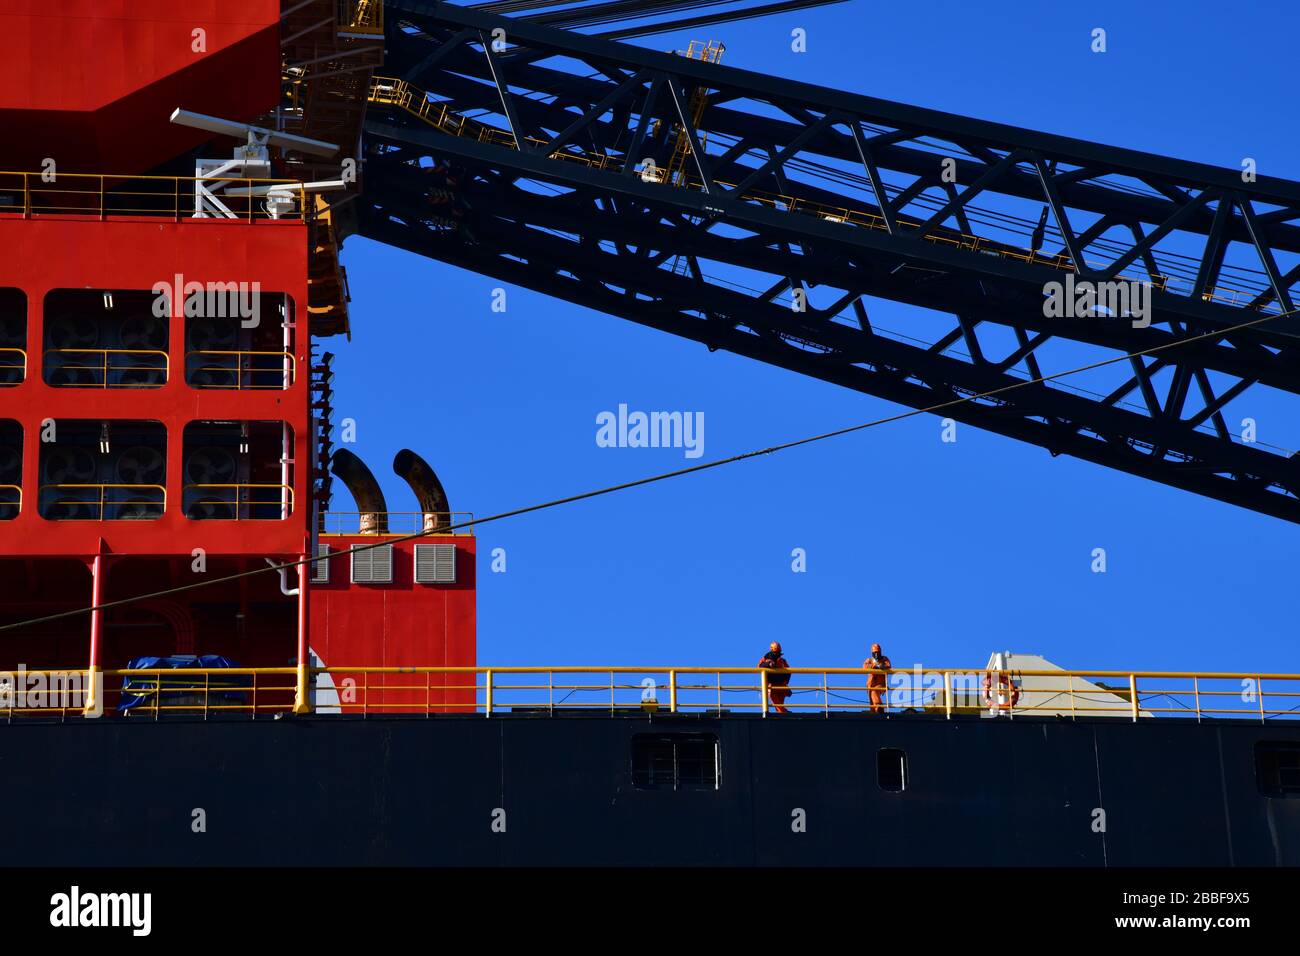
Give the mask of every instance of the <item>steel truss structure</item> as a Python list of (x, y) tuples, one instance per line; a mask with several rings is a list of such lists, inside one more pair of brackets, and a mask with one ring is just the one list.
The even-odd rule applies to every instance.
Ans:
[[(1100, 392), (1042, 381), (944, 409), (943, 415), (1026, 442), (1274, 516), (1300, 522), (1300, 465), (1288, 451), (1238, 439), (1226, 407), (1261, 388), (1299, 394), (1300, 184), (874, 99), (425, 0), (387, 0), (387, 79), (376, 79), (365, 129), (366, 187), (358, 202), (356, 229), (368, 237), (696, 341), (920, 409), (993, 391), (1094, 360), (1138, 352), (1198, 334), (1201, 340), (1110, 367), (1123, 373)], [(1056, 282), (1150, 293), (1147, 316), (1083, 306), (1072, 314), (1049, 318), (1043, 304)], [(874, 328), (866, 306), (877, 297), (946, 314), (946, 330), (927, 341)]]

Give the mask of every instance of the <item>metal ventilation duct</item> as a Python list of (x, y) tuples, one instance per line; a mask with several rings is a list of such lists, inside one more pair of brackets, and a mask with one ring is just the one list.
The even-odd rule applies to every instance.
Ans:
[(345, 449), (338, 449), (333, 454), (331, 461), (331, 470), (346, 486), (354, 499), (360, 515), (360, 534), (382, 534), (388, 531), (388, 509), (381, 489), (374, 475), (359, 457)]
[(393, 469), (412, 489), (424, 517), (423, 530), (430, 531), (450, 523), (451, 508), (445, 491), (437, 475), (424, 459), (410, 449), (402, 449), (394, 458)]

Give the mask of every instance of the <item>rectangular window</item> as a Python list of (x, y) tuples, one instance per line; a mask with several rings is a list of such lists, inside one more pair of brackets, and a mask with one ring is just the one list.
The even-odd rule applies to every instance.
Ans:
[(906, 753), (899, 749), (887, 748), (877, 751), (877, 772), (878, 784), (881, 789), (890, 792), (902, 792), (906, 787)]
[(718, 738), (711, 734), (637, 734), (632, 739), (632, 773), (634, 786), (640, 789), (673, 790), (717, 790), (720, 786), (720, 750)]
[(1260, 741), (1255, 745), (1255, 760), (1258, 786), (1261, 793), (1273, 798), (1300, 797), (1300, 743)]

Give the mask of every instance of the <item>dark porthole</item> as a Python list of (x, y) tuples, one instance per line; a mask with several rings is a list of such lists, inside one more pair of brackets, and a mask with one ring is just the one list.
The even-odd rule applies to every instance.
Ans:
[(886, 748), (878, 751), (876, 757), (878, 786), (883, 790), (890, 792), (901, 792), (906, 789), (907, 779), (907, 764), (905, 752), (900, 749)]

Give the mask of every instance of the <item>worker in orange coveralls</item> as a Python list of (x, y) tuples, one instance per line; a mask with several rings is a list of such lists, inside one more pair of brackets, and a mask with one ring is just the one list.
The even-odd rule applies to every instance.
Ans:
[[(790, 673), (770, 673), (767, 678), (771, 702), (777, 713), (787, 713), (787, 709), (783, 706), (785, 701), (791, 694), (788, 685), (790, 681)], [(782, 649), (780, 643), (775, 641), (770, 644), (769, 652), (763, 656), (758, 664), (758, 668), (777, 669), (786, 669), (790, 666), (782, 655)]]
[(863, 662), (863, 668), (873, 670), (868, 677), (867, 684), (871, 703), (870, 708), (873, 713), (882, 713), (885, 708), (885, 696), (887, 684), (887, 678), (886, 673), (892, 666), (889, 658), (883, 655), (881, 645), (874, 642), (871, 647), (871, 656)]

